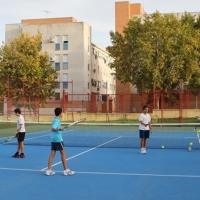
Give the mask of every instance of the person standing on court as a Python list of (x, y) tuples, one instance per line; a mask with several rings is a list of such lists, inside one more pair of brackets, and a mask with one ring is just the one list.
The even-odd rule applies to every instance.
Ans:
[(69, 170), (67, 165), (66, 158), (66, 152), (65, 152), (63, 140), (61, 131), (65, 130), (63, 129), (65, 128), (61, 126), (60, 119), (62, 116), (62, 108), (57, 108), (54, 110), (55, 116), (52, 122), (51, 137), (51, 152), (48, 161), (48, 168), (46, 172), (47, 177), (48, 176), (56, 174), (55, 173), (52, 169), (51, 170), (52, 166), (53, 159), (56, 153), (56, 151), (60, 151), (61, 157), (62, 162), (64, 170), (63, 174), (66, 175), (73, 175), (74, 173), (74, 171)]
[(152, 127), (150, 123), (151, 122), (151, 118), (149, 114), (148, 113), (148, 107), (146, 106), (143, 107), (143, 112), (140, 114), (139, 119), (140, 124), (139, 127), (139, 133), (141, 141), (140, 143), (141, 147), (141, 152), (139, 153), (144, 154), (146, 154), (146, 148), (147, 138), (149, 138), (150, 130), (152, 133)]
[[(11, 157), (15, 158), (25, 158), (24, 151), (24, 147), (25, 131), (26, 133), (25, 126), (25, 122), (24, 118), (21, 114), (21, 112), (20, 108), (16, 108), (14, 111), (16, 115), (17, 117), (18, 115), (17, 126), (17, 130), (13, 133), (17, 136), (18, 144), (16, 153)], [(21, 154), (19, 154), (20, 152), (21, 150)]]

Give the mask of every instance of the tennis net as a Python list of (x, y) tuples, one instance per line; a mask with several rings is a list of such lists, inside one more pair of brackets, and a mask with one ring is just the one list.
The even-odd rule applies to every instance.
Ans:
[[(140, 143), (138, 127), (139, 124), (124, 124), (92, 123), (81, 123), (66, 130), (62, 132), (64, 143), (66, 147), (93, 147), (116, 148), (140, 148)], [(153, 125), (153, 132), (148, 140), (147, 145), (148, 148), (160, 148), (163, 146), (166, 148), (175, 148), (179, 149), (183, 148), (187, 149), (190, 143), (197, 138), (196, 132), (194, 130), (195, 127), (200, 129), (200, 123), (171, 123), (169, 124), (159, 124)], [(26, 145), (48, 146), (51, 145), (50, 140), (51, 130), (51, 122), (26, 122), (26, 130), (27, 132), (24, 144)], [(0, 144), (7, 145), (16, 144), (16, 139), (13, 140), (7, 143), (4, 143), (5, 138), (9, 136), (13, 135), (14, 130), (16, 130), (16, 122), (12, 121), (0, 121)], [(200, 148), (200, 143), (196, 143), (193, 148)], [(64, 126), (70, 123), (62, 123), (63, 127)]]

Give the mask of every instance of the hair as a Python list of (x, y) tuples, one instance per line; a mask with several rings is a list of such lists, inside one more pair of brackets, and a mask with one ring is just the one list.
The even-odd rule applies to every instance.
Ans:
[(62, 112), (62, 108), (55, 108), (54, 112), (56, 116), (59, 116)]
[(144, 110), (149, 107), (145, 105), (144, 107), (143, 105), (143, 110)]
[(13, 111), (16, 113), (22, 114), (21, 113), (21, 112), (20, 108), (17, 108)]

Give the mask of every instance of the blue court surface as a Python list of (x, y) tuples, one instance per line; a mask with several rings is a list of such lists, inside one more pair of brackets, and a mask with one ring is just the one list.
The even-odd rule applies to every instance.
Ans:
[[(111, 132), (109, 138), (103, 136), (109, 134), (105, 131), (92, 131), (98, 141), (88, 143), (94, 143), (96, 146), (88, 145), (80, 147), (66, 146), (67, 158), (67, 163), (70, 169), (75, 171), (76, 174), (72, 176), (64, 176), (61, 162), (59, 152), (55, 156), (52, 169), (57, 173), (52, 176), (46, 176), (45, 172), (50, 151), (50, 146), (41, 145), (41, 146), (32, 145), (28, 142), (36, 139), (39, 143), (42, 138), (46, 138), (49, 142), (49, 131), (39, 133), (26, 135), (25, 158), (21, 159), (10, 157), (15, 153), (16, 149), (15, 141), (7, 144), (2, 143), (0, 146), (0, 181), (1, 185), (0, 190), (0, 200), (53, 200), (57, 199), (68, 200), (180, 200), (189, 199), (196, 200), (200, 199), (199, 193), (200, 177), (200, 154), (199, 143), (195, 143), (191, 152), (187, 152), (188, 144), (196, 138), (196, 133), (187, 131), (180, 133), (176, 133), (172, 132), (168, 134), (166, 132), (160, 133), (155, 132), (148, 141), (146, 155), (140, 154), (138, 131), (115, 131)], [(69, 136), (78, 134), (76, 140), (78, 144), (81, 140), (80, 135), (89, 134), (90, 133), (78, 130), (72, 130), (63, 133)], [(119, 140), (123, 141), (120, 147)], [(162, 144), (167, 147), (162, 149)], [(136, 144), (131, 147), (132, 142)], [(154, 145), (150, 144), (156, 141)], [(123, 133), (123, 136), (119, 136)]]

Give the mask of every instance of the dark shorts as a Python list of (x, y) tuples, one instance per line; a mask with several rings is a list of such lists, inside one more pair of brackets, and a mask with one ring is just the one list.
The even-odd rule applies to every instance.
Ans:
[(62, 142), (51, 142), (51, 150), (58, 151), (64, 150), (64, 143)]
[(148, 130), (139, 130), (140, 138), (149, 138), (150, 131)]
[(25, 132), (18, 132), (18, 137), (17, 135), (18, 142), (23, 142), (25, 138)]

